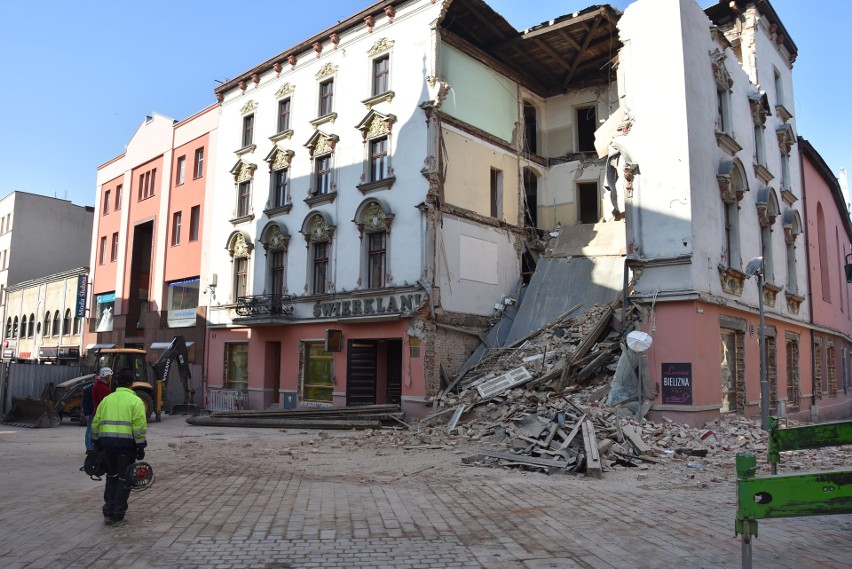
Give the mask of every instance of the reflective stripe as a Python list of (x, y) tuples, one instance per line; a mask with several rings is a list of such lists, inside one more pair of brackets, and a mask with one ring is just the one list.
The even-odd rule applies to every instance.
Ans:
[(104, 425), (110, 425), (131, 426), (132, 428), (132, 422), (128, 421), (118, 421), (102, 420), (100, 424), (103, 426)]
[(133, 435), (125, 433), (103, 433), (99, 438), (102, 439), (111, 438), (130, 439), (134, 439)]

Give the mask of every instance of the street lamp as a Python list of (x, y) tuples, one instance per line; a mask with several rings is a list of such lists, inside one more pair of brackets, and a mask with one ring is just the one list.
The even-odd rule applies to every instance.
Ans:
[(755, 257), (748, 262), (745, 269), (745, 273), (748, 279), (757, 274), (759, 293), (758, 297), (759, 311), (760, 360), (760, 383), (761, 427), (764, 431), (768, 431), (769, 406), (769, 389), (767, 377), (767, 363), (765, 329), (764, 310), (763, 300), (764, 296), (764, 274), (763, 257)]

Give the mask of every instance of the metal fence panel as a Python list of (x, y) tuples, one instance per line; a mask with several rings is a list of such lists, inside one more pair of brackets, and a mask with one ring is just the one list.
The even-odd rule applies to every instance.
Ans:
[[(184, 388), (176, 365), (172, 365), (169, 370), (169, 375), (166, 387), (166, 399), (164, 409), (166, 413), (171, 413), (174, 405), (183, 405), (185, 397)], [(192, 387), (195, 391), (192, 401), (189, 402), (194, 404), (199, 411), (202, 407), (202, 366), (199, 364), (189, 364), (190, 370), (192, 377)]]
[(248, 407), (248, 393), (244, 391), (223, 389), (213, 388), (209, 388), (206, 393), (206, 400), (205, 409), (212, 411), (232, 411), (244, 409)]
[(11, 410), (12, 398), (40, 397), (45, 387), (49, 383), (56, 385), (85, 373), (81, 366), (34, 365), (11, 363), (7, 362), (0, 366), (0, 371), (6, 379), (6, 398), (3, 402), (2, 415)]

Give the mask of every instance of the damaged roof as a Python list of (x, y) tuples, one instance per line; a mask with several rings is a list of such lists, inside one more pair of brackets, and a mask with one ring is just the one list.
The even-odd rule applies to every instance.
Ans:
[[(612, 63), (621, 47), (616, 26), (621, 12), (608, 5), (598, 5), (542, 23), (530, 29), (518, 31), (482, 0), (452, 0), (441, 21), (442, 37), (452, 44), (454, 39), (460, 39), (462, 49), (470, 45), (512, 71), (512, 75), (525, 86), (540, 96), (547, 97), (565, 93), (568, 89), (603, 82), (612, 70)], [(468, 51), (468, 55), (478, 56), (475, 52)]]
[(798, 49), (783, 24), (780, 18), (768, 0), (725, 0), (706, 8), (705, 13), (715, 25), (720, 26), (732, 22), (748, 5), (754, 5), (757, 10), (766, 17), (770, 24), (777, 30), (776, 41), (784, 46), (790, 55), (791, 64), (797, 57)]

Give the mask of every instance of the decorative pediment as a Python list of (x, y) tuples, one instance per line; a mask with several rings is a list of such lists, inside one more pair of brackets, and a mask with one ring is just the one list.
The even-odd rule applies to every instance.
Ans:
[(771, 188), (760, 188), (757, 193), (756, 200), (756, 205), (758, 216), (759, 226), (764, 227), (771, 226), (780, 213), (779, 203), (775, 191)]
[(386, 136), (391, 133), (393, 124), (397, 121), (396, 116), (392, 114), (385, 115), (374, 110), (370, 110), (365, 117), (355, 128), (362, 131), (362, 138), (366, 140), (382, 136)]
[(784, 124), (776, 128), (776, 133), (780, 147), (785, 154), (789, 156), (791, 150), (796, 141), (795, 136), (793, 132), (792, 125), (788, 124)]
[(230, 172), (234, 177), (236, 183), (240, 183), (252, 179), (257, 166), (256, 164), (246, 162), (239, 160), (230, 171)]
[(249, 100), (240, 110), (241, 115), (246, 115), (252, 113), (258, 108), (258, 104), (253, 100)]
[(290, 95), (295, 91), (295, 86), (288, 82), (283, 85), (275, 92), (274, 97), (280, 99)]
[(371, 57), (390, 50), (393, 46), (395, 42), (386, 38), (380, 38), (368, 51), (368, 55)]
[(336, 135), (330, 135), (318, 130), (308, 139), (304, 146), (308, 148), (311, 156), (326, 154), (333, 152), (339, 137)]
[(274, 222), (270, 222), (261, 234), (260, 240), (266, 250), (270, 252), (286, 251), (290, 236), (286, 228)]
[(333, 64), (330, 62), (325, 64), (324, 64), (316, 74), (315, 77), (319, 80), (335, 74), (338, 70), (338, 66)]
[(709, 53), (714, 78), (718, 89), (730, 91), (733, 84), (733, 81), (726, 67), (725, 63), (726, 57), (725, 53), (717, 48), (717, 49)]
[(771, 115), (768, 99), (766, 93), (754, 93), (749, 95), (749, 103), (752, 116), (755, 125), (762, 127), (765, 125), (766, 117)]
[(317, 212), (306, 218), (303, 224), (301, 231), (307, 242), (326, 242), (332, 240), (335, 227), (329, 215), (323, 212)]
[(729, 158), (723, 158), (720, 163), (717, 173), (717, 179), (720, 191), (721, 198), (724, 203), (732, 204), (742, 200), (744, 193), (748, 188), (745, 177), (741, 166), (737, 160)]
[(801, 218), (798, 211), (792, 209), (788, 209), (784, 211), (781, 221), (786, 244), (791, 245), (795, 244), (797, 238), (802, 232), (802, 225)]
[(244, 231), (234, 231), (229, 237), (226, 246), (226, 250), (228, 250), (232, 258), (248, 258), (254, 247), (249, 236)]
[(389, 231), (394, 217), (389, 205), (381, 200), (373, 199), (369, 199), (361, 204), (356, 212), (354, 221), (358, 227), (361, 233), (365, 233), (385, 232)]
[(720, 266), (719, 269), (721, 285), (724, 292), (737, 296), (741, 296), (746, 278), (745, 274), (735, 269), (728, 267)]
[(265, 157), (265, 161), (270, 164), (270, 170), (279, 170), (290, 167), (292, 159), (295, 153), (291, 150), (283, 150), (277, 147), (273, 147), (269, 154)]

